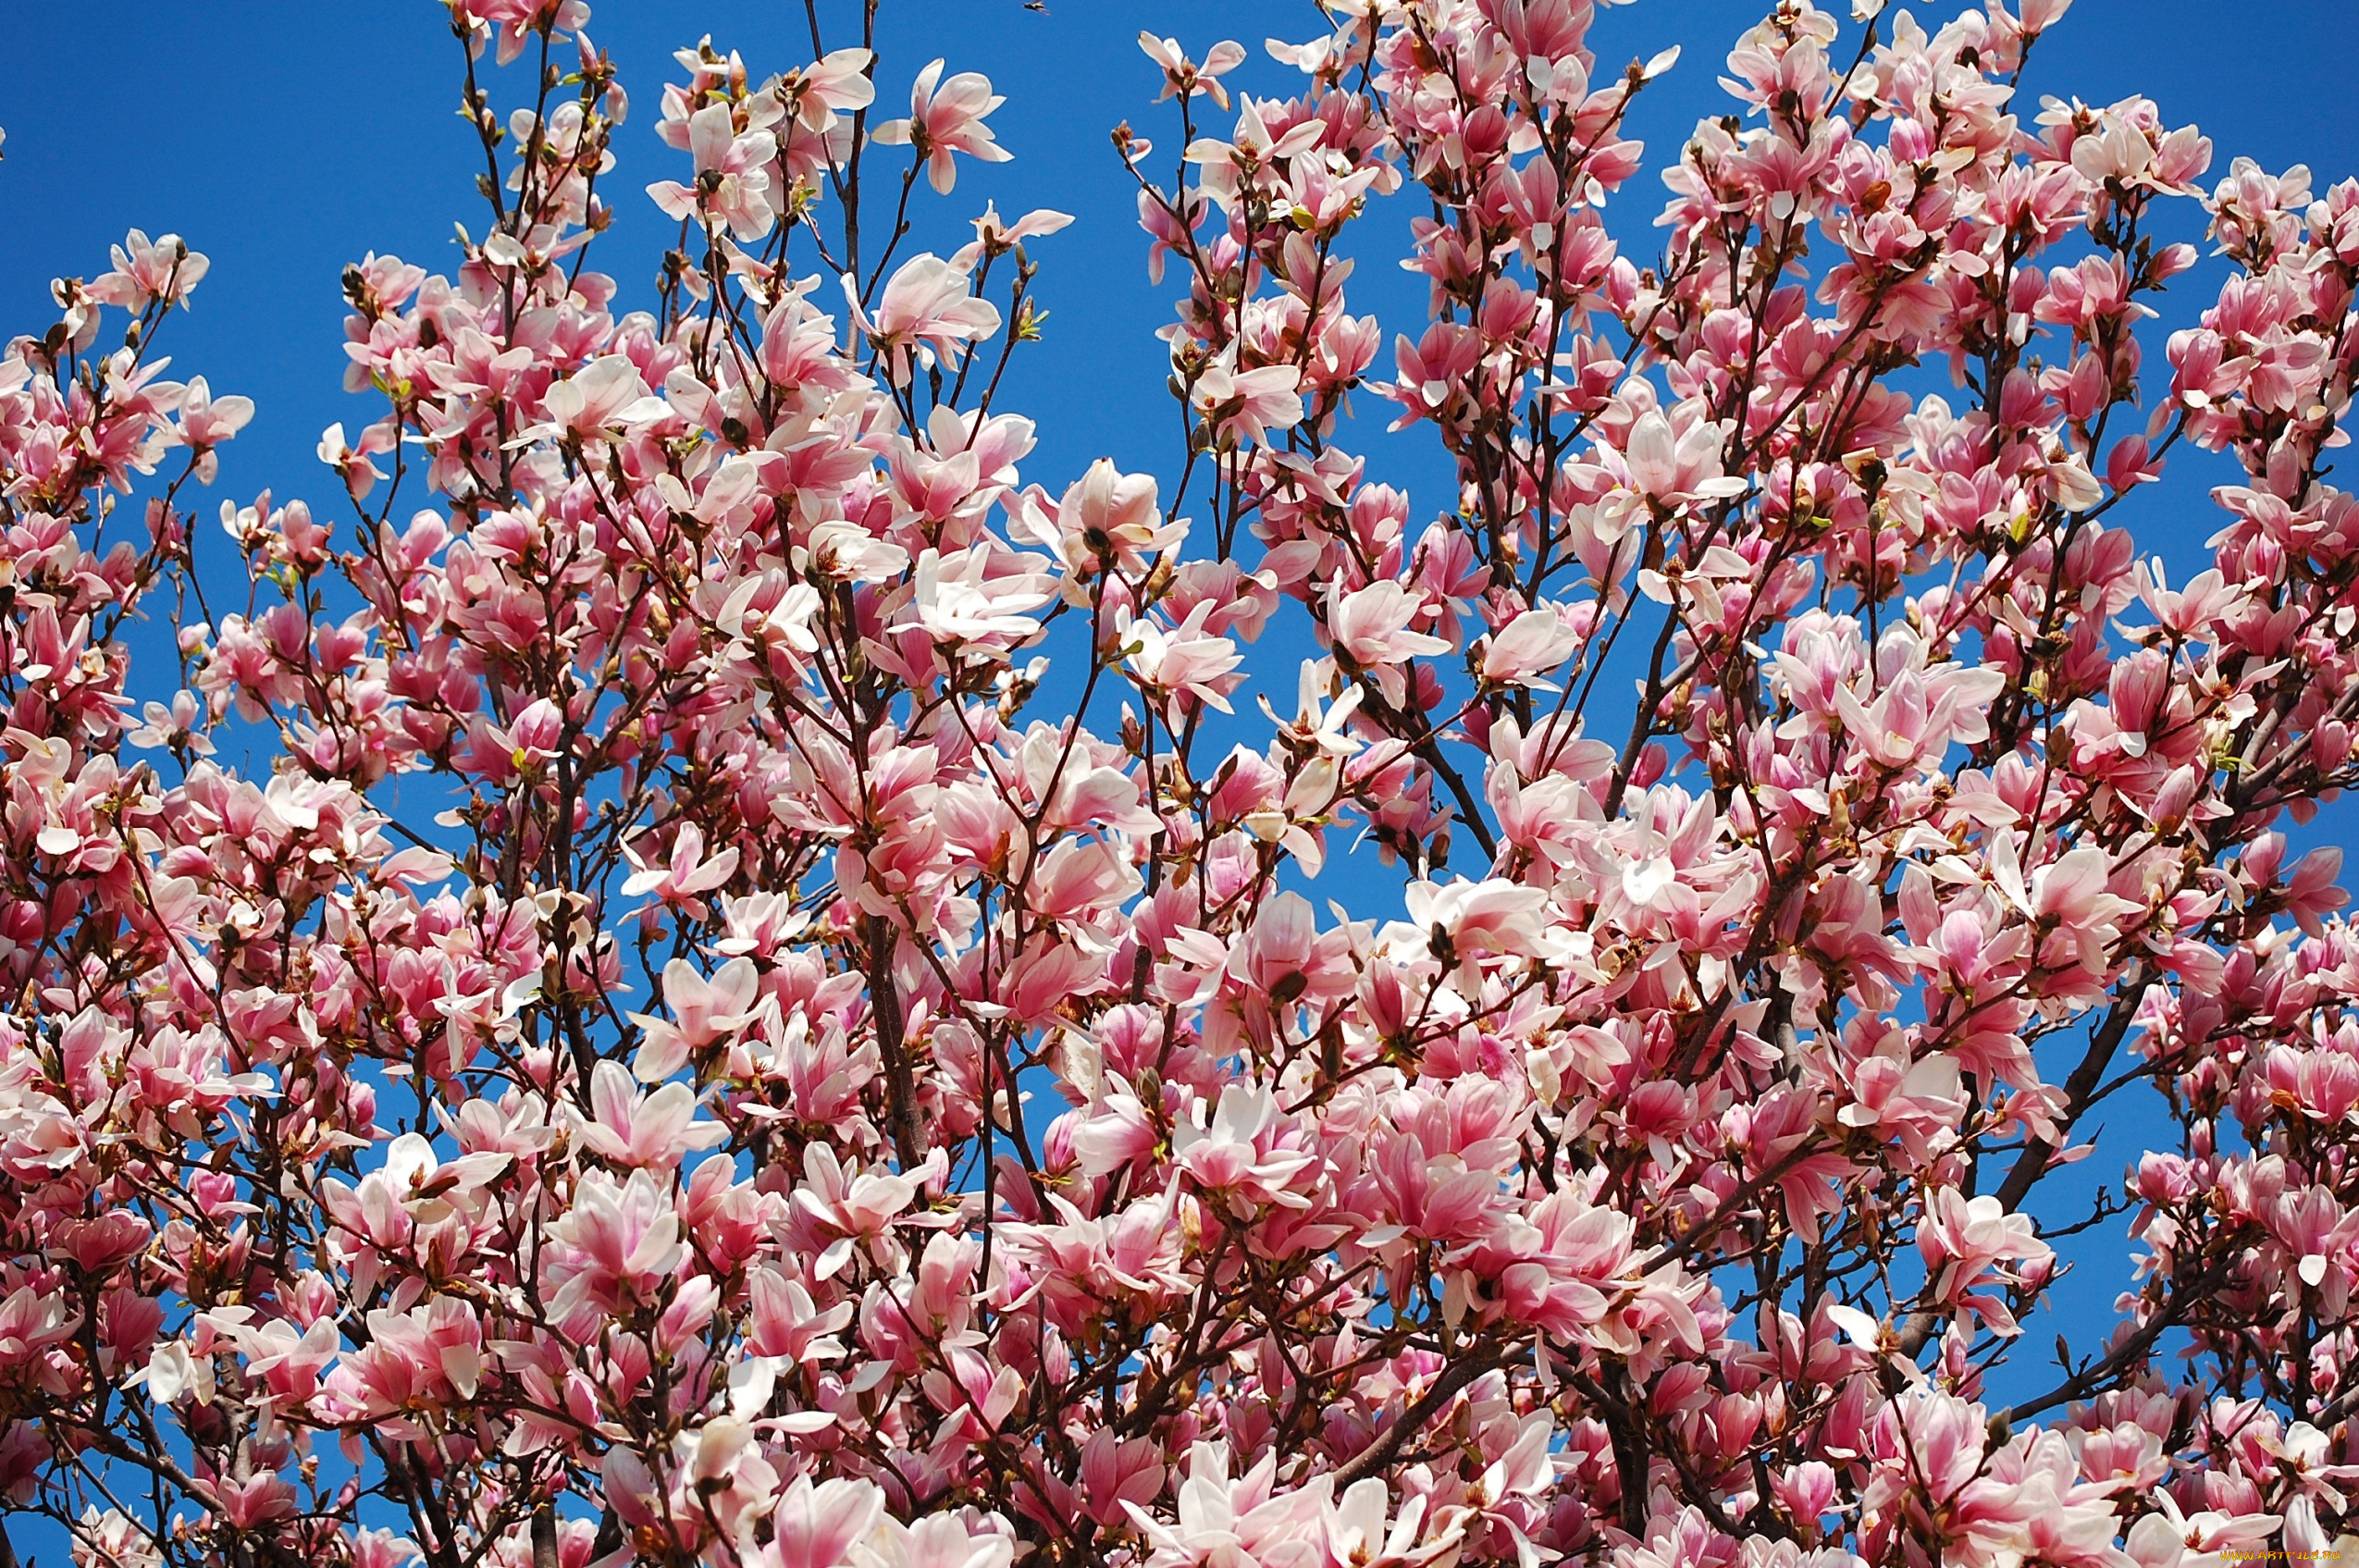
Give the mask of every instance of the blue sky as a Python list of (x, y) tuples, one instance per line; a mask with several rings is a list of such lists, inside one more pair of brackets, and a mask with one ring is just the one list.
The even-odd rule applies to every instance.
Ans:
[[(341, 267), (374, 249), (443, 271), (453, 264), (452, 221), (481, 230), (476, 145), (456, 117), (459, 52), (435, 0), (217, 0), (204, 6), (120, 0), (101, 14), (60, 0), (12, 0), (0, 9), (0, 125), (8, 132), (0, 177), (0, 335), (43, 328), (52, 278), (105, 271), (107, 245), (130, 227), (178, 231), (214, 264), (191, 312), (166, 329), (176, 377), (196, 373), (260, 404), (253, 426), (224, 452), (214, 502), (267, 488), (330, 510), (337, 488), (312, 452), (325, 425), (365, 423), (377, 407), (343, 394)], [(1263, 37), (1309, 38), (1321, 28), (1309, 4), (1050, 0), (1046, 15), (1010, 0), (885, 0), (881, 108), (896, 114), (911, 75), (935, 55), (988, 74), (1009, 100), (993, 121), (1012, 164), (963, 167), (955, 195), (933, 204), (917, 243), (949, 250), (988, 197), (1007, 216), (1048, 205), (1077, 215), (1076, 226), (1034, 246), (1049, 320), (1044, 343), (1019, 359), (1000, 404), (1039, 419), (1041, 444), (1025, 471), (1055, 492), (1098, 454), (1173, 477), (1177, 431), (1154, 327), (1169, 318), (1169, 293), (1147, 283), (1130, 184), (1105, 135), (1121, 119), (1158, 142), (1157, 167), (1177, 153), (1176, 121), (1152, 103), (1159, 80), (1132, 40), (1142, 26), (1178, 36), (1192, 52), (1233, 35), (1253, 52), (1232, 82), (1270, 93), (1300, 80), (1261, 55)], [(2359, 12), (2346, 0), (2081, 0), (2036, 53), (2028, 89), (2104, 103), (2138, 92), (2157, 98), (2169, 123), (2197, 122), (2215, 142), (2217, 172), (2241, 153), (2274, 169), (2306, 161), (2324, 184), (2359, 170), (2359, 124), (2346, 94), (2359, 77)], [(670, 228), (637, 192), (685, 167), (653, 135), (660, 86), (676, 71), (668, 53), (708, 33), (762, 75), (810, 57), (797, 4), (598, 0), (589, 31), (615, 56), (635, 103), (611, 185), (621, 217), (597, 255), (641, 304)], [(1699, 117), (1729, 108), (1715, 81), (1727, 44), (1764, 9), (1762, 0), (1646, 0), (1601, 13), (1592, 38), (1608, 66), (1681, 43), (1683, 63), (1642, 97), (1631, 122), (1660, 167)], [(2130, 525), (2184, 576), (2219, 518), (2202, 492), (2220, 471), (2182, 462), (2166, 485), (2122, 510)], [(2033, 1346), (2069, 1327), (2079, 1349), (2124, 1278), (2119, 1251), (2096, 1248), (2088, 1273), (2031, 1332)], [(1418, 512), (1439, 506), (1444, 473), (1425, 443), (1384, 446), (1371, 475), (1407, 486)], [(1387, 265), (1369, 265), (1352, 282), (1355, 304), (1414, 334), (1421, 290)], [(1624, 191), (1609, 216), (1624, 245), (1650, 255), (1662, 191), (1650, 172)], [(2188, 325), (2216, 274), (2207, 269), (2174, 293), (2166, 326)], [(2071, 1174), (2091, 1187), (2116, 1179), (2124, 1156), (2113, 1145)], [(1371, 220), (1371, 242), (1406, 237), (1407, 203)], [(1278, 701), (1293, 687), (1288, 659), (1263, 668)], [(516, 71), (492, 88), (503, 111), (526, 89)], [(1375, 419), (1352, 441), (1372, 448)]]

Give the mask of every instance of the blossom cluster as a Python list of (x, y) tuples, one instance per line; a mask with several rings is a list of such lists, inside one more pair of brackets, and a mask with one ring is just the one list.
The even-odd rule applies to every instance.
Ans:
[[(1243, 47), (1141, 38), (1180, 131), (1174, 158), (1122, 130), (1187, 434), (1168, 471), (1027, 477), (1036, 426), (997, 401), (1009, 356), (1043, 333), (1033, 252), (1071, 219), (984, 209), (962, 244), (904, 252), (973, 163), (1004, 161), (991, 82), (935, 60), (883, 118), (873, 36), (769, 77), (706, 40), (658, 99), (673, 175), (644, 188), (680, 236), (642, 309), (593, 268), (628, 102), (578, 0), (449, 0), (490, 213), (450, 275), (374, 253), (347, 269), (349, 387), (379, 412), (322, 436), (320, 499), (219, 503), (229, 555), (193, 507), (253, 404), (165, 375), (153, 345), (207, 266), (180, 238), (133, 233), (0, 368), (0, 1493), (63, 1527), (85, 1567), (615, 1568), (1426, 1568), (1577, 1561), (1627, 1568), (2163, 1568), (2330, 1548), (2359, 1523), (2359, 938), (2340, 918), (2340, 854), (2293, 842), (2359, 770), (2359, 504), (2329, 481), (2358, 352), (2359, 187), (2231, 164), (2148, 101), (2021, 103), (2016, 82), (2063, 0), (1919, 20), (1784, 0), (1726, 56), (1735, 105), (1669, 161), (1659, 257), (1626, 254), (1601, 211), (1648, 165), (1624, 119), (1673, 56), (1602, 68), (1590, 0), (1354, 0), (1324, 36), (1266, 47), (1290, 92), (1245, 93)], [(2178, 583), (2120, 525), (2181, 445), (2234, 460), (2209, 567)], [(2117, 1315), (2039, 1364), (2019, 1347), (2080, 1232), (2129, 1216)], [(1361, 219), (1405, 201), (1426, 319), (1390, 336), (1347, 301)], [(2157, 1133), (2090, 1213), (2050, 1179), (2139, 1095)], [(1447, 452), (1455, 489), (1418, 502), (1374, 475), (1353, 407)], [(2201, 258), (2172, 228), (2203, 221), (2231, 273), (2191, 327), (2143, 328)], [(1330, 858), (1360, 856), (1401, 884), (1350, 909), (1316, 896)], [(178, 682), (130, 658), (138, 617), (175, 630)], [(1307, 629), (1298, 671), (1250, 656), (1273, 623)], [(488, 66), (524, 61), (531, 105), (498, 113)]]

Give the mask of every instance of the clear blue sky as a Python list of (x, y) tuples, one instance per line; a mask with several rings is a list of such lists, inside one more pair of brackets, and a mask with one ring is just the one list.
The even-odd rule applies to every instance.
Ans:
[[(119, 1), (98, 11), (67, 0), (8, 0), (0, 6), (0, 125), (8, 132), (0, 174), (0, 335), (44, 327), (52, 277), (105, 271), (107, 245), (130, 226), (179, 232), (214, 262), (192, 311), (167, 328), (175, 377), (200, 373), (260, 404), (250, 430), (224, 452), (216, 495), (248, 500), (261, 487), (328, 503), (336, 488), (312, 451), (326, 424), (366, 422), (377, 407), (342, 393), (340, 268), (372, 249), (446, 270), (454, 218), (480, 230), (476, 146), (456, 117), (459, 52), (435, 0)], [(1265, 35), (1302, 40), (1322, 30), (1309, 4), (1199, 0), (1049, 0), (1045, 16), (1014, 0), (885, 0), (881, 106), (896, 114), (911, 74), (935, 55), (989, 74), (1009, 101), (993, 121), (1012, 164), (963, 167), (954, 198), (935, 204), (919, 241), (947, 251), (988, 196), (1009, 217), (1036, 205), (1073, 212), (1076, 227), (1034, 246), (1050, 318), (1044, 344), (1019, 358), (1000, 403), (1041, 421), (1027, 475), (1057, 490), (1097, 454), (1171, 477), (1176, 429), (1155, 327), (1169, 318), (1168, 293), (1146, 283), (1131, 187), (1105, 136), (1123, 118), (1158, 142), (1157, 167), (1178, 151), (1173, 119), (1152, 105), (1158, 76), (1132, 42), (1142, 26), (1179, 37), (1192, 52), (1233, 35), (1252, 52), (1233, 81), (1259, 93), (1290, 91), (1300, 79), (1261, 54)], [(2102, 103), (2141, 92), (2213, 137), (2217, 171), (2242, 153), (2274, 169), (2306, 161), (2323, 184), (2359, 171), (2359, 8), (2349, 0), (2081, 0), (2036, 53), (2028, 88)], [(615, 56), (635, 102), (611, 184), (622, 219), (598, 253), (630, 304), (644, 303), (669, 227), (636, 192), (685, 167), (652, 131), (671, 51), (708, 32), (761, 76), (810, 57), (799, 5), (787, 0), (597, 0), (589, 31)], [(1592, 39), (1608, 66), (1683, 43), (1681, 66), (1642, 97), (1632, 122), (1660, 167), (1700, 116), (1730, 106), (1714, 81), (1730, 42), (1765, 9), (1765, 0), (1645, 0), (1600, 13)], [(2182, 463), (2163, 489), (2125, 509), (2131, 527), (2184, 576), (2220, 518), (2201, 492), (2219, 470)], [(2030, 1327), (2029, 1347), (2069, 1328), (2079, 1350), (2129, 1273), (2118, 1236), (2078, 1244), (2087, 1268)], [(1420, 291), (1389, 266), (1369, 265), (1352, 282), (1354, 304), (1414, 333)], [(1650, 173), (1624, 191), (1609, 218), (1624, 245), (1651, 255), (1661, 190)], [(1419, 512), (1439, 505), (1444, 476), (1424, 441), (1413, 452), (1384, 451), (1375, 474), (1409, 487)], [(2090, 1187), (2116, 1180), (2127, 1153), (2113, 1142), (2070, 1175)], [(2187, 325), (2216, 274), (2207, 269), (2174, 296), (2165, 326)], [(1406, 203), (1375, 219), (1376, 239), (1405, 238)], [(503, 111), (527, 91), (518, 71), (493, 86)], [(1281, 700), (1292, 687), (1284, 660), (1270, 682)], [(2335, 813), (2309, 835), (2346, 830)]]

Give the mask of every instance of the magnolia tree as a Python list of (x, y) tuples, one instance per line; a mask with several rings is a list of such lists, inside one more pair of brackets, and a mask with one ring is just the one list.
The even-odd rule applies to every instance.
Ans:
[[(93, 1568), (1447, 1568), (1454, 1562), (2177, 1565), (2266, 1551), (2320, 1554), (2359, 1525), (2359, 937), (2334, 912), (2339, 855), (2289, 849), (2285, 833), (2353, 780), (2359, 721), (2359, 504), (2330, 484), (2358, 345), (2359, 189), (2238, 163), (2204, 195), (2211, 147), (2145, 102), (2021, 102), (2017, 82), (2062, 0), (1942, 24), (1785, 1), (1727, 56), (1732, 98), (1665, 167), (1659, 253), (1608, 238), (1601, 209), (1644, 166), (1625, 113), (1664, 58), (1600, 66), (1587, 0), (1355, 0), (1308, 43), (1271, 43), (1292, 95), (1230, 100), (1244, 56), (1147, 36), (1171, 139), (1117, 131), (1150, 265), (1179, 298), (1164, 330), (1180, 405), (1167, 464), (1025, 482), (1033, 426), (997, 403), (1014, 347), (1040, 335), (1031, 250), (1067, 217), (985, 210), (955, 253), (916, 250), (964, 164), (1007, 157), (990, 82), (936, 63), (880, 89), (871, 36), (769, 77), (708, 44), (682, 53), (655, 128), (682, 156), (645, 196), (679, 224), (651, 294), (636, 302), (589, 265), (625, 108), (579, 0), (450, 0), (487, 211), (452, 277), (371, 255), (346, 272), (351, 386), (383, 410), (324, 443), (315, 502), (223, 503), (226, 545), (193, 494), (253, 409), (198, 378), (168, 381), (157, 335), (206, 270), (175, 238), (134, 235), (0, 362), (0, 1472), (16, 1546)], [(2176, 585), (2122, 526), (2180, 447), (2229, 454), (2210, 566)], [(1396, 335), (1347, 302), (1355, 249), (1405, 203), (1427, 318)], [(2020, 1320), (2053, 1290), (2061, 1239), (2130, 1215), (2134, 1257), (2064, 1243), (2115, 1315), (2020, 1349)], [(1342, 445), (1372, 414), (1439, 440), (1455, 488), (1421, 504)], [(2233, 276), (2166, 338), (2143, 324), (2207, 219)], [(2074, 1161), (2102, 1112), (2138, 1140), (2104, 1154), (2094, 1204)]]

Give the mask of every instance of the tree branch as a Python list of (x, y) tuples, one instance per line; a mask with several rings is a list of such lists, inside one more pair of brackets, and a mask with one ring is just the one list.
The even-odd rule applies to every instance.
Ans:
[(1347, 1486), (1368, 1475), (1386, 1464), (1407, 1440), (1474, 1380), (1504, 1363), (1511, 1352), (1497, 1352), (1464, 1357), (1446, 1367), (1427, 1392), (1400, 1414), (1369, 1446), (1334, 1473), (1337, 1485)]
[(892, 1132), (901, 1170), (913, 1171), (922, 1155), (921, 1142), (916, 1119), (914, 1080), (905, 1044), (904, 1021), (893, 969), (898, 931), (887, 918), (871, 915), (866, 919), (869, 965), (868, 982), (880, 1053), (886, 1080)]

